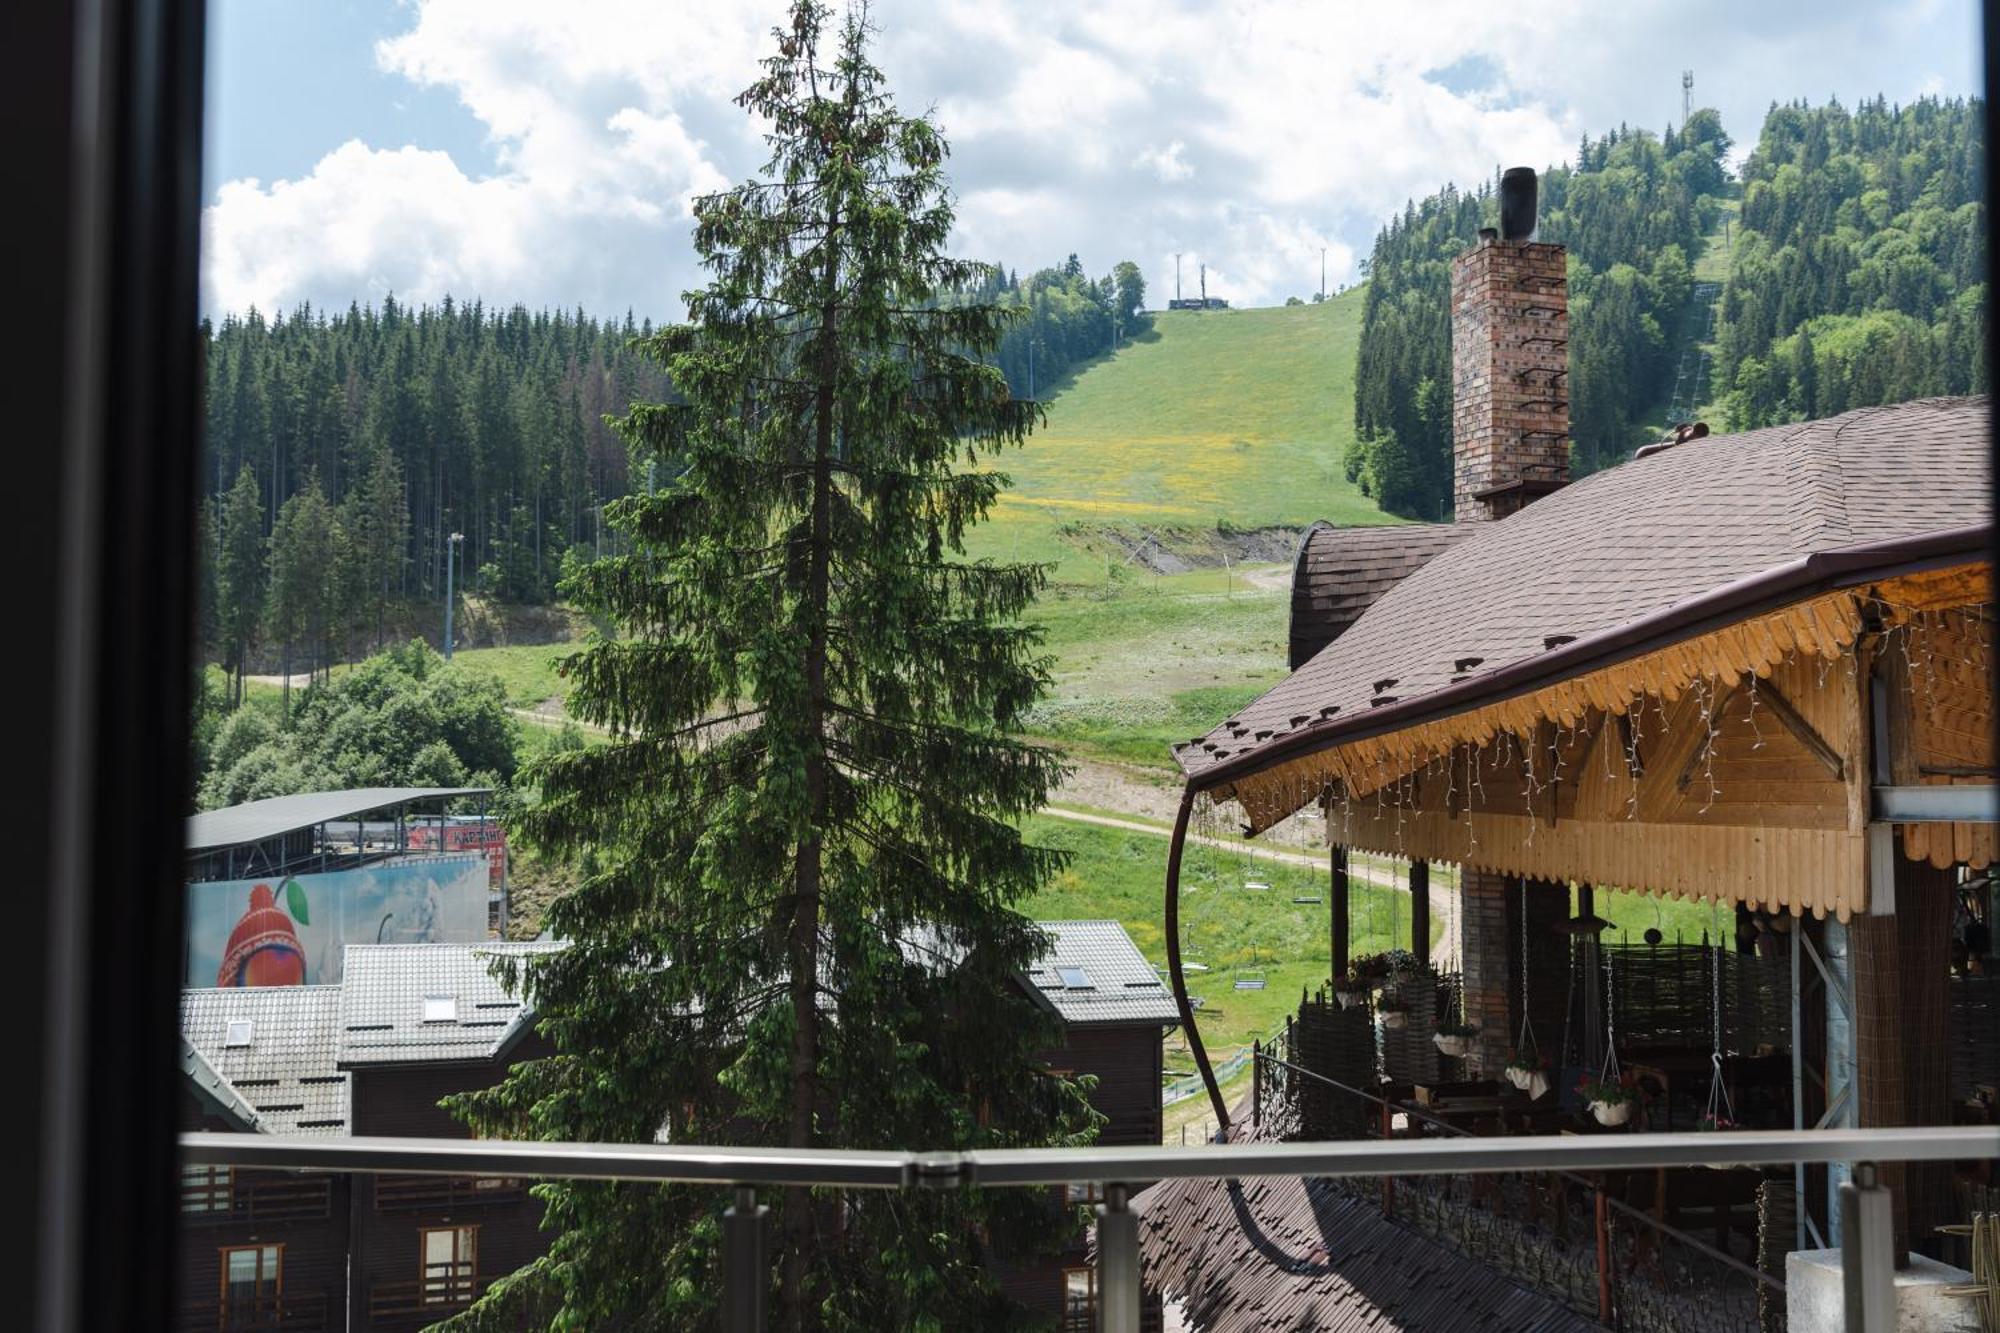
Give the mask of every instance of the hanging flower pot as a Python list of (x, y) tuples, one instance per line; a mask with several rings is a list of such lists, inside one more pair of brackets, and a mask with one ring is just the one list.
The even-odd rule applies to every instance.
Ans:
[(1462, 1058), (1470, 1052), (1473, 1040), (1479, 1035), (1479, 1029), (1474, 1025), (1449, 1023), (1441, 1026), (1433, 1036), (1434, 1044), (1442, 1054)]
[(1547, 1073), (1548, 1065), (1547, 1058), (1536, 1052), (1523, 1053), (1511, 1052), (1502, 1071), (1503, 1077), (1516, 1088), (1527, 1093), (1531, 1099), (1538, 1099), (1548, 1091), (1550, 1083)]
[(1408, 1013), (1405, 1002), (1394, 998), (1385, 998), (1377, 1005), (1383, 1028), (1389, 1030), (1401, 1030), (1407, 1027)]
[[(1697, 1132), (1722, 1132), (1736, 1130), (1742, 1128), (1725, 1115), (1711, 1112), (1704, 1114), (1697, 1126)], [(1748, 1165), (1743, 1163), (1723, 1162), (1705, 1162), (1700, 1165), (1712, 1170), (1731, 1170)]]
[(1608, 1127), (1617, 1127), (1627, 1124), (1639, 1102), (1639, 1091), (1626, 1075), (1617, 1074), (1594, 1080), (1587, 1077), (1579, 1082), (1577, 1091), (1598, 1123)]
[(1350, 1009), (1364, 1002), (1367, 997), (1367, 993), (1364, 989), (1352, 988), (1342, 988), (1335, 991), (1335, 996), (1342, 1009)]
[(1611, 1102), (1592, 1100), (1589, 1104), (1589, 1108), (1594, 1118), (1602, 1125), (1609, 1127), (1622, 1126), (1630, 1120), (1634, 1104), (1627, 1102)]

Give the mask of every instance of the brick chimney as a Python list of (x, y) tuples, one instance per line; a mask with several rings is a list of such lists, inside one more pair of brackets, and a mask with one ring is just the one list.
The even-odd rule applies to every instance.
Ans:
[(1502, 178), (1502, 229), (1482, 229), (1477, 245), (1454, 260), (1451, 285), (1455, 520), (1459, 523), (1500, 519), (1566, 483), (1569, 476), (1566, 253), (1564, 246), (1534, 241), (1536, 178), (1531, 168), (1511, 168)]

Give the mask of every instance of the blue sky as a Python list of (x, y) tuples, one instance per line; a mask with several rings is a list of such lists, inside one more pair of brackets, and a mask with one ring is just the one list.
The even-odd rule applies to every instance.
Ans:
[[(934, 107), (953, 146), (961, 252), (1028, 270), (1078, 252), (1093, 273), (1134, 258), (1158, 297), (1171, 285), (1174, 252), (1208, 264), (1210, 290), (1253, 305), (1313, 290), (1325, 246), (1331, 284), (1348, 283), (1383, 217), (1448, 180), (1475, 181), (1499, 165), (1560, 161), (1580, 137), (1623, 121), (1657, 130), (1680, 115), (1679, 70), (1694, 69), (1697, 105), (1714, 105), (1745, 149), (1770, 101), (1978, 92), (1978, 7), (1964, 0), (1887, 4), (1842, 0), (1637, 0), (1615, 7), (1579, 0), (1328, 5), (1321, 0), (1093, 0), (874, 0), (879, 60), (906, 110)], [(687, 199), (753, 173), (762, 159), (756, 127), (728, 101), (750, 79), (780, 4), (724, 0), (212, 0), (203, 305), (211, 312), (444, 296), (673, 318), (698, 275), (688, 242)]]

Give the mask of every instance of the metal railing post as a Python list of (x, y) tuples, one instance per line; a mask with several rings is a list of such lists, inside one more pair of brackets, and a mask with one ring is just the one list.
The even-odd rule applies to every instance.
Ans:
[(766, 1326), (766, 1305), (768, 1273), (764, 1233), (768, 1208), (757, 1203), (753, 1187), (736, 1186), (734, 1203), (723, 1215), (723, 1326), (727, 1333), (763, 1333)]
[(1138, 1225), (1137, 1215), (1130, 1210), (1128, 1187), (1122, 1184), (1106, 1184), (1103, 1202), (1096, 1209), (1098, 1224), (1098, 1289), (1101, 1333), (1139, 1333), (1141, 1298)]
[(1854, 1165), (1850, 1179), (1840, 1184), (1841, 1247), (1847, 1333), (1893, 1333), (1896, 1326), (1892, 1202), (1889, 1191), (1879, 1183), (1875, 1163), (1864, 1162)]
[[(1385, 1174), (1381, 1178), (1381, 1209), (1384, 1217), (1391, 1217), (1394, 1213), (1394, 1176)], [(1379, 1138), (1384, 1141), (1390, 1140), (1392, 1132), (1392, 1122), (1390, 1106), (1385, 1098), (1379, 1106)]]
[(1609, 1232), (1609, 1210), (1606, 1192), (1601, 1184), (1594, 1192), (1594, 1203), (1598, 1281), (1599, 1323), (1612, 1327), (1612, 1307), (1611, 1252)]
[(1261, 1044), (1258, 1039), (1253, 1038), (1252, 1062), (1253, 1066), (1253, 1082), (1252, 1125), (1261, 1123), (1261, 1108), (1263, 1097), (1263, 1065)]

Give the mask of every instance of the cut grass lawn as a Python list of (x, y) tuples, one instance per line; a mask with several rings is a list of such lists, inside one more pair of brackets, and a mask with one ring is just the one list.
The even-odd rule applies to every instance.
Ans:
[(992, 518), (970, 538), (977, 556), (1056, 563), (1060, 581), (1095, 585), (1114, 578), (1115, 558), (1087, 553), (1061, 535), (1066, 527), (1106, 525), (1131, 529), (1299, 526), (1321, 517), (1348, 524), (1390, 521), (1344, 475), (1342, 457), (1353, 436), (1353, 379), (1363, 293), (1358, 288), (1320, 305), (1156, 314), (1152, 331), (1082, 370), (1050, 398), (1046, 426), (995, 464), (1014, 481)]

